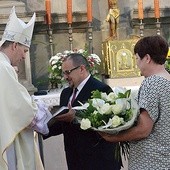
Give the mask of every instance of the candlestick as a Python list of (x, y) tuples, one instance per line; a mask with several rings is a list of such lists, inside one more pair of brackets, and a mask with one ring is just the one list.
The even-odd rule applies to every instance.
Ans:
[(72, 24), (72, 0), (67, 0), (67, 20), (68, 24)]
[(161, 24), (158, 18), (157, 17), (156, 26), (156, 31), (157, 35), (160, 35), (160, 30)]
[(144, 28), (144, 22), (143, 24), (142, 20), (141, 18), (139, 26), (140, 32), (140, 37), (143, 37), (144, 35), (144, 30), (143, 32)]
[(144, 17), (143, 10), (143, 0), (138, 0), (138, 16), (141, 21)]
[(51, 0), (47, 0), (45, 1), (46, 9), (46, 20), (48, 25), (51, 25)]
[(69, 45), (71, 52), (73, 49), (73, 42), (72, 29), (72, 25), (70, 23), (68, 28), (69, 40)]
[(53, 48), (53, 36), (52, 38), (53, 34), (53, 31), (51, 27), (51, 25), (49, 25), (48, 28), (47, 33), (49, 37), (49, 41), (50, 53), (50, 57), (54, 55)]
[(160, 13), (159, 4), (159, 0), (154, 0), (154, 5), (155, 17), (156, 19), (160, 18)]
[(93, 33), (92, 27), (92, 23), (90, 22), (88, 22), (88, 32), (89, 46), (89, 54), (92, 54), (93, 52), (92, 43), (93, 37), (92, 33)]
[(88, 22), (92, 22), (92, 0), (87, 0), (87, 20)]

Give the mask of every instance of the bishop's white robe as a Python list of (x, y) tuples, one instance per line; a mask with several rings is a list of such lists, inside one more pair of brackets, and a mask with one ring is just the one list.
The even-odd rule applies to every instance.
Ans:
[(16, 158), (13, 160), (16, 161), (16, 170), (44, 170), (40, 157), (38, 150), (39, 151), (38, 147), (35, 141), (33, 129), (28, 128), (30, 124), (34, 118), (38, 108), (36, 104), (32, 99), (27, 91), (24, 86), (21, 85), (18, 81), (18, 77), (7, 56), (0, 52), (0, 110), (0, 170), (8, 170), (8, 164), (6, 151), (12, 145)]

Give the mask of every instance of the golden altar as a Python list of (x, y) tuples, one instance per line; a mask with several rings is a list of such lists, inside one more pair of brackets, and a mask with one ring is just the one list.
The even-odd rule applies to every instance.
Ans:
[(137, 38), (133, 38), (135, 39), (119, 40), (109, 40), (102, 43), (102, 48), (103, 62), (103, 66), (105, 74), (110, 76), (110, 78), (116, 78), (131, 77), (135, 77), (140, 76), (140, 72), (136, 64), (136, 59), (133, 51), (136, 43), (139, 39)]

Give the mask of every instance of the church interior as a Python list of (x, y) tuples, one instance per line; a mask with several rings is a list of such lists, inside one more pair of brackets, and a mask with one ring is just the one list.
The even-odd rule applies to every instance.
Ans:
[[(50, 58), (58, 53), (62, 53), (67, 50), (72, 51), (82, 49), (86, 49), (89, 54), (96, 54), (101, 60), (100, 66), (98, 68), (100, 79), (108, 84), (113, 88), (117, 86), (121, 86), (137, 90), (144, 78), (137, 67), (136, 63), (136, 59), (133, 52), (134, 44), (142, 37), (153, 35), (161, 35), (170, 43), (170, 5), (169, 0), (153, 0), (149, 1), (137, 0), (4, 0), (0, 0), (0, 35), (2, 35), (4, 29), (12, 6), (16, 7), (17, 16), (26, 22), (28, 22), (35, 11), (36, 15), (36, 19), (31, 46), (27, 58), (19, 67), (19, 80), (27, 89), (31, 95), (38, 91), (48, 91), (50, 86), (49, 77), (49, 62)], [(67, 170), (65, 159), (63, 145), (63, 140), (62, 135), (54, 138), (51, 138), (41, 143), (41, 152), (46, 169), (53, 170), (58, 166), (58, 170)], [(57, 95), (51, 96), (57, 98), (50, 101), (59, 104), (59, 97), (60, 89), (56, 90)], [(54, 143), (58, 143), (56, 151), (51, 147)], [(124, 168), (121, 170), (127, 170), (127, 159), (124, 163)], [(48, 96), (46, 100), (49, 100)]]

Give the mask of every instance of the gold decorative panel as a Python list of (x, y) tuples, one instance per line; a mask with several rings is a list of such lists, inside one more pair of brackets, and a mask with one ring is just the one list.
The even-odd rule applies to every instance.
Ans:
[(140, 72), (136, 64), (136, 58), (135, 58), (133, 50), (134, 50), (134, 46), (138, 40), (139, 39), (131, 39), (127, 40), (121, 40), (107, 41), (102, 43), (103, 64), (103, 69), (104, 67), (105, 74), (109, 75), (111, 79), (112, 78), (135, 77), (140, 76)]

